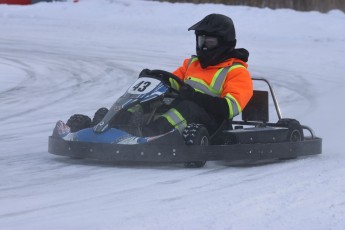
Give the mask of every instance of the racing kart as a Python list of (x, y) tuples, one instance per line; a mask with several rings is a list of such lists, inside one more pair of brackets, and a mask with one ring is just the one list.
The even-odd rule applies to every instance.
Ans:
[[(137, 162), (182, 163), (187, 167), (203, 167), (207, 161), (215, 161), (253, 163), (270, 160), (291, 159), (301, 156), (318, 154), (322, 153), (322, 139), (316, 136), (311, 128), (301, 124), (295, 119), (282, 118), (281, 112), (272, 86), (268, 80), (263, 78), (253, 78), (253, 80), (267, 83), (269, 91), (254, 90), (252, 98), (242, 113), (242, 120), (236, 121), (224, 121), (214, 133), (210, 133), (203, 124), (188, 124), (182, 133), (176, 129), (162, 134), (151, 136), (145, 136), (142, 131), (142, 126), (149, 124), (166, 110), (173, 101), (178, 99), (180, 93), (169, 82), (173, 79), (180, 85), (186, 84), (173, 74), (162, 70), (153, 70), (148, 74), (140, 76), (116, 102), (100, 117), (95, 122), (85, 121), (80, 122), (81, 115), (75, 114), (66, 122), (58, 121), (49, 140), (48, 152), (53, 154), (75, 158), (83, 158), (109, 162)], [(126, 111), (138, 106), (142, 108), (141, 119), (137, 127), (138, 132), (131, 132), (118, 126), (113, 125), (114, 121)], [(269, 94), (277, 114), (278, 121), (274, 123), (269, 122)]]

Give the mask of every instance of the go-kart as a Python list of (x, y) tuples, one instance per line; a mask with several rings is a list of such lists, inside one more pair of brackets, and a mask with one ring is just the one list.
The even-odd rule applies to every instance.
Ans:
[[(108, 162), (148, 162), (183, 163), (187, 167), (203, 167), (207, 161), (217, 161), (251, 163), (259, 162), (268, 160), (291, 159), (301, 156), (318, 154), (322, 153), (322, 139), (316, 136), (311, 128), (300, 124), (297, 120), (293, 119), (282, 118), (279, 105), (270, 82), (263, 78), (253, 78), (254, 81), (261, 81), (267, 83), (269, 91), (254, 90), (252, 98), (242, 113), (242, 121), (224, 121), (215, 133), (210, 133), (203, 124), (188, 124), (182, 133), (177, 129), (173, 129), (168, 132), (152, 136), (145, 136), (142, 131), (142, 127), (149, 124), (164, 112), (174, 100), (178, 100), (179, 92), (169, 83), (171, 78), (181, 85), (186, 84), (173, 74), (162, 70), (153, 70), (148, 74), (141, 75), (112, 106), (101, 115), (96, 113), (93, 120), (83, 115), (75, 114), (66, 123), (58, 121), (49, 140), (48, 152), (57, 155), (98, 160)], [(142, 107), (140, 123), (135, 127), (137, 132), (131, 132), (124, 128), (114, 125), (115, 120), (133, 107)], [(278, 119), (275, 123), (269, 122), (269, 95), (271, 95)]]

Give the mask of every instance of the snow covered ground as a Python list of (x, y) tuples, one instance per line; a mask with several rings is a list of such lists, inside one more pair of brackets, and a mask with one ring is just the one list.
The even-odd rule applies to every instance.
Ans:
[[(290, 10), (275, 10), (207, 4), (174, 4), (129, 0), (85, 0), (78, 3), (44, 3), (28, 6), (0, 6), (0, 229), (8, 230), (31, 229), (103, 229), (286, 229), (345, 230), (345, 157), (343, 146), (345, 82), (344, 74), (345, 36), (345, 15), (339, 11), (323, 14), (315, 12), (303, 13)], [(65, 120), (73, 113), (93, 114), (100, 106), (110, 106), (135, 79), (142, 68), (173, 70), (194, 52), (194, 32), (188, 32), (187, 28), (208, 14), (215, 12), (225, 14), (233, 18), (237, 29), (238, 47), (246, 47), (251, 52), (249, 64), (253, 76), (264, 76), (273, 82), (284, 117), (293, 117), (312, 127), (317, 134), (323, 138), (323, 154), (279, 163), (250, 166), (228, 166), (215, 162), (209, 162), (204, 169), (186, 169), (179, 165), (124, 165), (104, 164), (55, 156), (47, 153), (47, 142), (57, 119)]]

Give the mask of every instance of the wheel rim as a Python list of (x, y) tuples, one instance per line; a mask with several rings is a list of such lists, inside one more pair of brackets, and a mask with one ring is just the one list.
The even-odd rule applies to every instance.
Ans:
[(290, 141), (293, 142), (298, 142), (302, 140), (301, 134), (299, 130), (293, 130), (290, 137)]
[(205, 136), (203, 136), (201, 140), (200, 145), (208, 145), (208, 141), (209, 142), (207, 137)]

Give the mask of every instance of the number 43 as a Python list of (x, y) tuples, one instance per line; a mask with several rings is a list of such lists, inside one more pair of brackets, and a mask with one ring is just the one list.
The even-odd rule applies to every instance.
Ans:
[(151, 82), (146, 81), (142, 81), (140, 82), (136, 85), (132, 87), (132, 90), (135, 91), (144, 92), (146, 89), (151, 83)]

